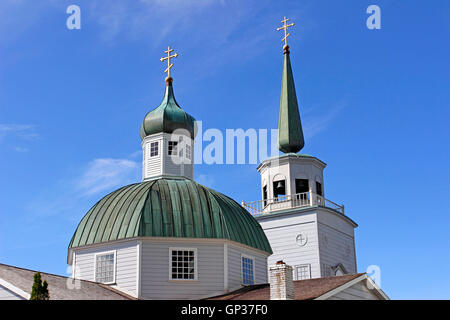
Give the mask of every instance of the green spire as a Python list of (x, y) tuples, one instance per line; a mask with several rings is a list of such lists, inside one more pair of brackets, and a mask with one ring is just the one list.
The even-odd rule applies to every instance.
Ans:
[(284, 45), (284, 59), (282, 81), (278, 124), (279, 134), (278, 146), (279, 150), (285, 153), (298, 153), (304, 146), (304, 139), (296, 95), (289, 54), (289, 45)]

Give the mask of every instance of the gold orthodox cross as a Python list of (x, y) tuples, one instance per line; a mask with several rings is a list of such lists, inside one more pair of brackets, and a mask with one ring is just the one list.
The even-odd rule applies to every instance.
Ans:
[(170, 70), (173, 66), (173, 62), (172, 64), (169, 59), (178, 57), (178, 54), (176, 53), (175, 52), (172, 56), (171, 54), (174, 50), (169, 47), (171, 46), (168, 46), (168, 50), (165, 51), (166, 54), (167, 52), (167, 57), (164, 57), (160, 58), (161, 63), (162, 62), (166, 60), (168, 61), (168, 66), (166, 70), (164, 72), (168, 73), (167, 74), (167, 79), (171, 78), (170, 75)]
[(284, 26), (277, 28), (277, 31), (284, 30), (284, 36), (281, 41), (284, 41), (285, 43), (285, 48), (287, 45), (287, 37), (291, 34), (287, 32), (288, 27), (290, 27), (294, 26), (294, 23), (288, 24), (286, 23), (291, 19), (289, 19), (285, 17), (284, 16), (284, 20), (280, 21), (284, 24), (282, 25)]

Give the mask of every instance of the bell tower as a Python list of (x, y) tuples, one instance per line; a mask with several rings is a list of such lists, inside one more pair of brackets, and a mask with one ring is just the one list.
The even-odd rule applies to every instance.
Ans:
[(295, 24), (289, 23), (286, 17), (282, 20), (283, 26), (276, 30), (284, 30), (283, 64), (278, 126), (278, 148), (283, 154), (263, 161), (257, 168), (261, 178), (261, 200), (242, 204), (257, 219), (265, 232), (273, 251), (268, 260), (268, 265), (272, 265), (281, 260), (292, 266), (294, 280), (332, 276), (347, 273), (357, 273), (354, 237), (354, 229), (358, 225), (346, 215), (343, 206), (325, 198), (324, 170), (327, 165), (317, 157), (299, 153), (305, 144), (290, 58), (290, 48), (287, 43), (287, 39), (290, 34), (286, 31)]

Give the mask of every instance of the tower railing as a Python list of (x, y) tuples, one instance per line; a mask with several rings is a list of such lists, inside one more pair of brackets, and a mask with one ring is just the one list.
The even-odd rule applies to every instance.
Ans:
[(266, 199), (245, 203), (243, 200), (242, 206), (254, 216), (256, 217), (277, 211), (295, 208), (310, 207), (316, 206), (329, 208), (336, 211), (341, 214), (345, 215), (344, 205), (340, 205), (317, 194), (310, 191), (309, 192), (299, 193), (291, 195), (282, 195), (278, 197), (270, 199)]

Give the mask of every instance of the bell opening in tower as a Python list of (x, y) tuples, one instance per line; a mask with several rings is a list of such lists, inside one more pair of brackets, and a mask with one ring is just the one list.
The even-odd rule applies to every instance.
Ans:
[(278, 180), (280, 181), (275, 181), (273, 182), (274, 198), (276, 199), (280, 197), (281, 196), (285, 196), (286, 194), (286, 187), (285, 189), (286, 181), (284, 180)]
[(263, 187), (263, 203), (264, 207), (267, 206), (267, 195), (268, 197), (267, 190), (267, 185)]
[(316, 181), (316, 194), (320, 196), (323, 196), (322, 188), (322, 184), (320, 182)]

